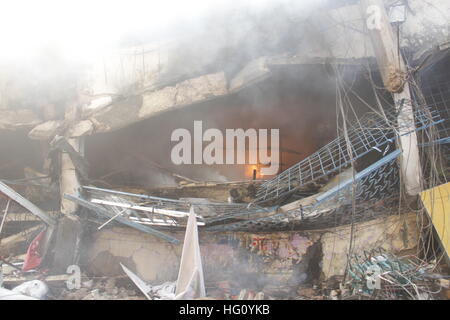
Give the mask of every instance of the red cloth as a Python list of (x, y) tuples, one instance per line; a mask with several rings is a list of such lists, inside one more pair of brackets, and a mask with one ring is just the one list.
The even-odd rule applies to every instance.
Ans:
[(46, 233), (46, 229), (45, 231), (40, 232), (33, 240), (28, 248), (27, 252), (22, 269), (22, 271), (26, 271), (37, 268), (41, 264), (42, 260), (42, 258), (40, 254), (40, 249), (43, 242), (42, 240)]

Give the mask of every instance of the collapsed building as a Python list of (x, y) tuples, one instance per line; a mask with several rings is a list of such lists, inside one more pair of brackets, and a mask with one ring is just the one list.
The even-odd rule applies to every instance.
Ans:
[[(154, 44), (143, 35), (126, 40), (120, 50), (88, 65), (71, 65), (50, 51), (34, 67), (6, 65), (0, 75), (0, 205), (3, 211), (0, 229), (0, 250), (4, 286), (11, 287), (28, 280), (42, 279), (50, 288), (49, 297), (75, 299), (142, 298), (122, 268), (133, 271), (143, 281), (154, 286), (177, 279), (190, 209), (195, 212), (207, 297), (222, 298), (331, 299), (449, 299), (448, 275), (449, 231), (450, 156), (450, 45), (450, 3), (444, 0), (424, 1), (339, 0), (321, 1), (306, 7), (276, 5), (260, 12), (227, 12), (211, 16), (202, 27), (187, 30), (183, 37)], [(195, 134), (194, 121), (202, 121), (204, 129), (280, 129), (278, 172), (266, 177), (260, 173), (268, 164), (199, 163), (176, 165), (171, 160), (171, 132), (182, 127)], [(375, 264), (386, 273), (381, 290), (366, 288), (366, 268)], [(82, 288), (66, 289), (75, 264), (82, 272)]]

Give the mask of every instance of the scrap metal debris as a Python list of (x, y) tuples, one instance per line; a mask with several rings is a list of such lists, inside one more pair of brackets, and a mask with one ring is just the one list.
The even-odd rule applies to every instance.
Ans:
[(124, 271), (133, 282), (145, 296), (149, 300), (171, 300), (175, 299), (175, 292), (176, 282), (167, 282), (160, 285), (154, 286), (149, 285), (135, 274), (127, 268), (122, 264), (120, 264)]
[(420, 300), (429, 300), (440, 291), (436, 285), (436, 282), (431, 271), (436, 266), (426, 263), (425, 264), (414, 256), (399, 257), (380, 248), (372, 251), (365, 251), (363, 255), (353, 255), (350, 260), (348, 272), (351, 279), (349, 283), (354, 296), (355, 295), (362, 295), (376, 299), (388, 300), (397, 299)]
[[(265, 203), (276, 200), (298, 190), (299, 187), (330, 175), (372, 151), (376, 150), (385, 155), (390, 143), (395, 142), (395, 132), (391, 129), (398, 127), (397, 123), (397, 112), (385, 113), (384, 115), (376, 113), (369, 113), (351, 126), (348, 130), (348, 134), (351, 144), (352, 154), (350, 155), (346, 147), (347, 142), (343, 134), (297, 164), (291, 167), (272, 179), (259, 186), (257, 190), (256, 203)], [(418, 107), (414, 115), (416, 130), (420, 131), (443, 122), (438, 111), (429, 106)], [(398, 129), (403, 135), (409, 135), (414, 131)]]
[[(379, 215), (388, 213), (388, 210), (381, 206), (380, 201), (397, 197), (398, 175), (398, 171), (396, 159), (400, 153), (399, 151), (394, 151), (356, 175), (354, 181), (352, 178), (340, 183), (335, 187), (323, 193), (317, 195), (312, 204), (300, 205), (290, 210), (259, 218), (250, 218), (243, 221), (208, 227), (207, 230), (212, 231), (258, 231), (293, 228), (294, 226), (307, 228), (316, 227), (324, 227), (335, 224), (337, 220), (340, 224), (344, 224), (350, 217), (348, 213), (352, 203), (352, 187), (355, 183), (356, 194), (354, 195), (356, 206), (355, 210), (357, 215), (353, 221), (359, 221)], [(377, 210), (382, 211), (377, 214)]]
[(113, 218), (117, 221), (124, 224), (143, 232), (151, 234), (163, 239), (171, 243), (179, 243), (179, 240), (175, 238), (157, 230), (150, 227), (135, 223), (131, 221), (120, 216), (117, 216), (104, 208), (94, 204), (86, 200), (79, 198), (75, 196), (66, 194), (64, 197), (69, 200), (73, 201), (88, 209), (93, 211), (101, 216), (103, 216), (109, 219)]
[[(0, 300), (80, 299), (145, 299), (152, 300), (207, 299), (251, 300), (276, 299), (348, 300), (353, 299), (406, 299), (417, 300), (450, 299), (448, 240), (445, 216), (449, 204), (450, 150), (450, 52), (442, 40), (442, 26), (422, 16), (429, 6), (418, 6), (419, 0), (405, 4), (423, 30), (399, 27), (408, 17), (387, 19), (387, 13), (399, 6), (379, 0), (354, 3), (310, 8), (318, 28), (298, 28), (299, 17), (286, 20), (281, 6), (273, 11), (287, 22), (284, 29), (248, 27), (252, 41), (239, 30), (227, 29), (234, 43), (214, 43), (213, 51), (193, 47), (217, 38), (217, 26), (211, 18), (211, 31), (200, 31), (188, 41), (175, 39), (173, 43), (136, 45), (139, 35), (128, 35), (115, 53), (86, 68), (65, 59), (33, 59), (37, 66), (16, 69), (15, 64), (0, 73), (0, 129), (7, 131), (4, 145), (15, 145), (20, 152), (2, 152), (0, 191)], [(242, 142), (235, 128), (237, 141), (214, 139), (194, 123), (193, 138), (183, 122), (210, 112), (217, 113), (207, 121), (226, 129), (230, 123), (284, 133), (283, 142), (270, 138), (270, 147), (260, 131), (254, 144), (251, 131), (245, 131)], [(172, 153), (161, 150), (173, 142), (177, 128), (187, 131), (189, 144), (182, 157), (193, 158), (196, 169), (177, 167)], [(380, 27), (358, 31), (359, 14), (376, 2), (381, 12)], [(204, 143), (214, 147), (214, 157), (231, 166), (237, 157), (236, 172), (214, 169), (221, 161), (206, 161)], [(264, 10), (264, 16), (243, 14), (246, 24), (270, 20), (270, 10)], [(440, 196), (418, 201), (421, 190), (438, 191)], [(155, 140), (172, 129), (172, 137), (162, 144)], [(264, 166), (280, 168), (267, 177)], [(50, 72), (40, 84), (40, 68)], [(51, 61), (61, 62), (51, 69), (44, 62)], [(348, 39), (365, 46), (349, 46)], [(265, 102), (263, 108), (253, 108), (255, 103)], [(191, 116), (177, 116), (175, 112), (185, 112)], [(22, 206), (28, 213), (13, 211)], [(450, 8), (440, 3), (442, 13)], [(284, 113), (281, 117), (270, 119), (276, 113)], [(396, 38), (391, 23), (398, 27)], [(253, 162), (252, 150), (259, 149)], [(364, 50), (366, 43), (375, 50)], [(256, 50), (241, 50), (256, 45)]]

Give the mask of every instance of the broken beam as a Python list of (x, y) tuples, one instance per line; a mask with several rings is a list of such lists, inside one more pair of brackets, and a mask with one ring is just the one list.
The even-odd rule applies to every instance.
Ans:
[[(132, 222), (125, 218), (120, 216), (115, 218), (115, 220), (121, 223), (138, 230), (155, 236), (177, 245), (180, 241), (173, 237), (152, 228), (136, 223)], [(71, 201), (75, 202), (82, 206), (99, 214), (106, 217), (111, 218), (115, 216), (115, 215), (111, 213), (107, 210), (92, 203), (86, 200), (68, 194), (64, 194), (64, 198)]]
[[(15, 285), (20, 284), (26, 281), (37, 280), (43, 277), (40, 275), (35, 275), (31, 276), (18, 276), (20, 277), (12, 276), (7, 276), (3, 279), (3, 283), (9, 285)], [(52, 282), (65, 282), (70, 279), (71, 275), (63, 274), (59, 275), (53, 275), (47, 276), (43, 278), (43, 281), (51, 283)]]
[(0, 191), (15, 201), (35, 215), (37, 216), (50, 226), (52, 226), (56, 225), (56, 221), (32, 203), (19, 194), (14, 190), (2, 182), (0, 180)]
[[(148, 212), (150, 213), (154, 213), (179, 218), (188, 217), (188, 213), (186, 212), (172, 210), (156, 208), (154, 207), (149, 207), (134, 205), (129, 204), (103, 200), (97, 199), (92, 199), (91, 202), (93, 203), (114, 206), (129, 209)], [(202, 218), (201, 216), (197, 216), (198, 218)]]

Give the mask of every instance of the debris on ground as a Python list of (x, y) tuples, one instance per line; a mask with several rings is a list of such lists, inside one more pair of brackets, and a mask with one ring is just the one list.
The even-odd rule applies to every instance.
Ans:
[[(441, 291), (438, 286), (445, 279), (438, 279), (430, 270), (435, 270), (435, 266), (431, 263), (425, 263), (413, 256), (407, 256), (399, 257), (380, 249), (365, 252), (363, 256), (357, 255), (353, 256), (349, 265), (348, 274), (351, 279), (348, 284), (349, 289), (346, 294), (359, 295), (375, 299), (388, 300), (396, 299), (419, 300), (431, 300)], [(338, 299), (338, 296), (346, 296), (335, 291), (331, 295), (334, 300)]]

